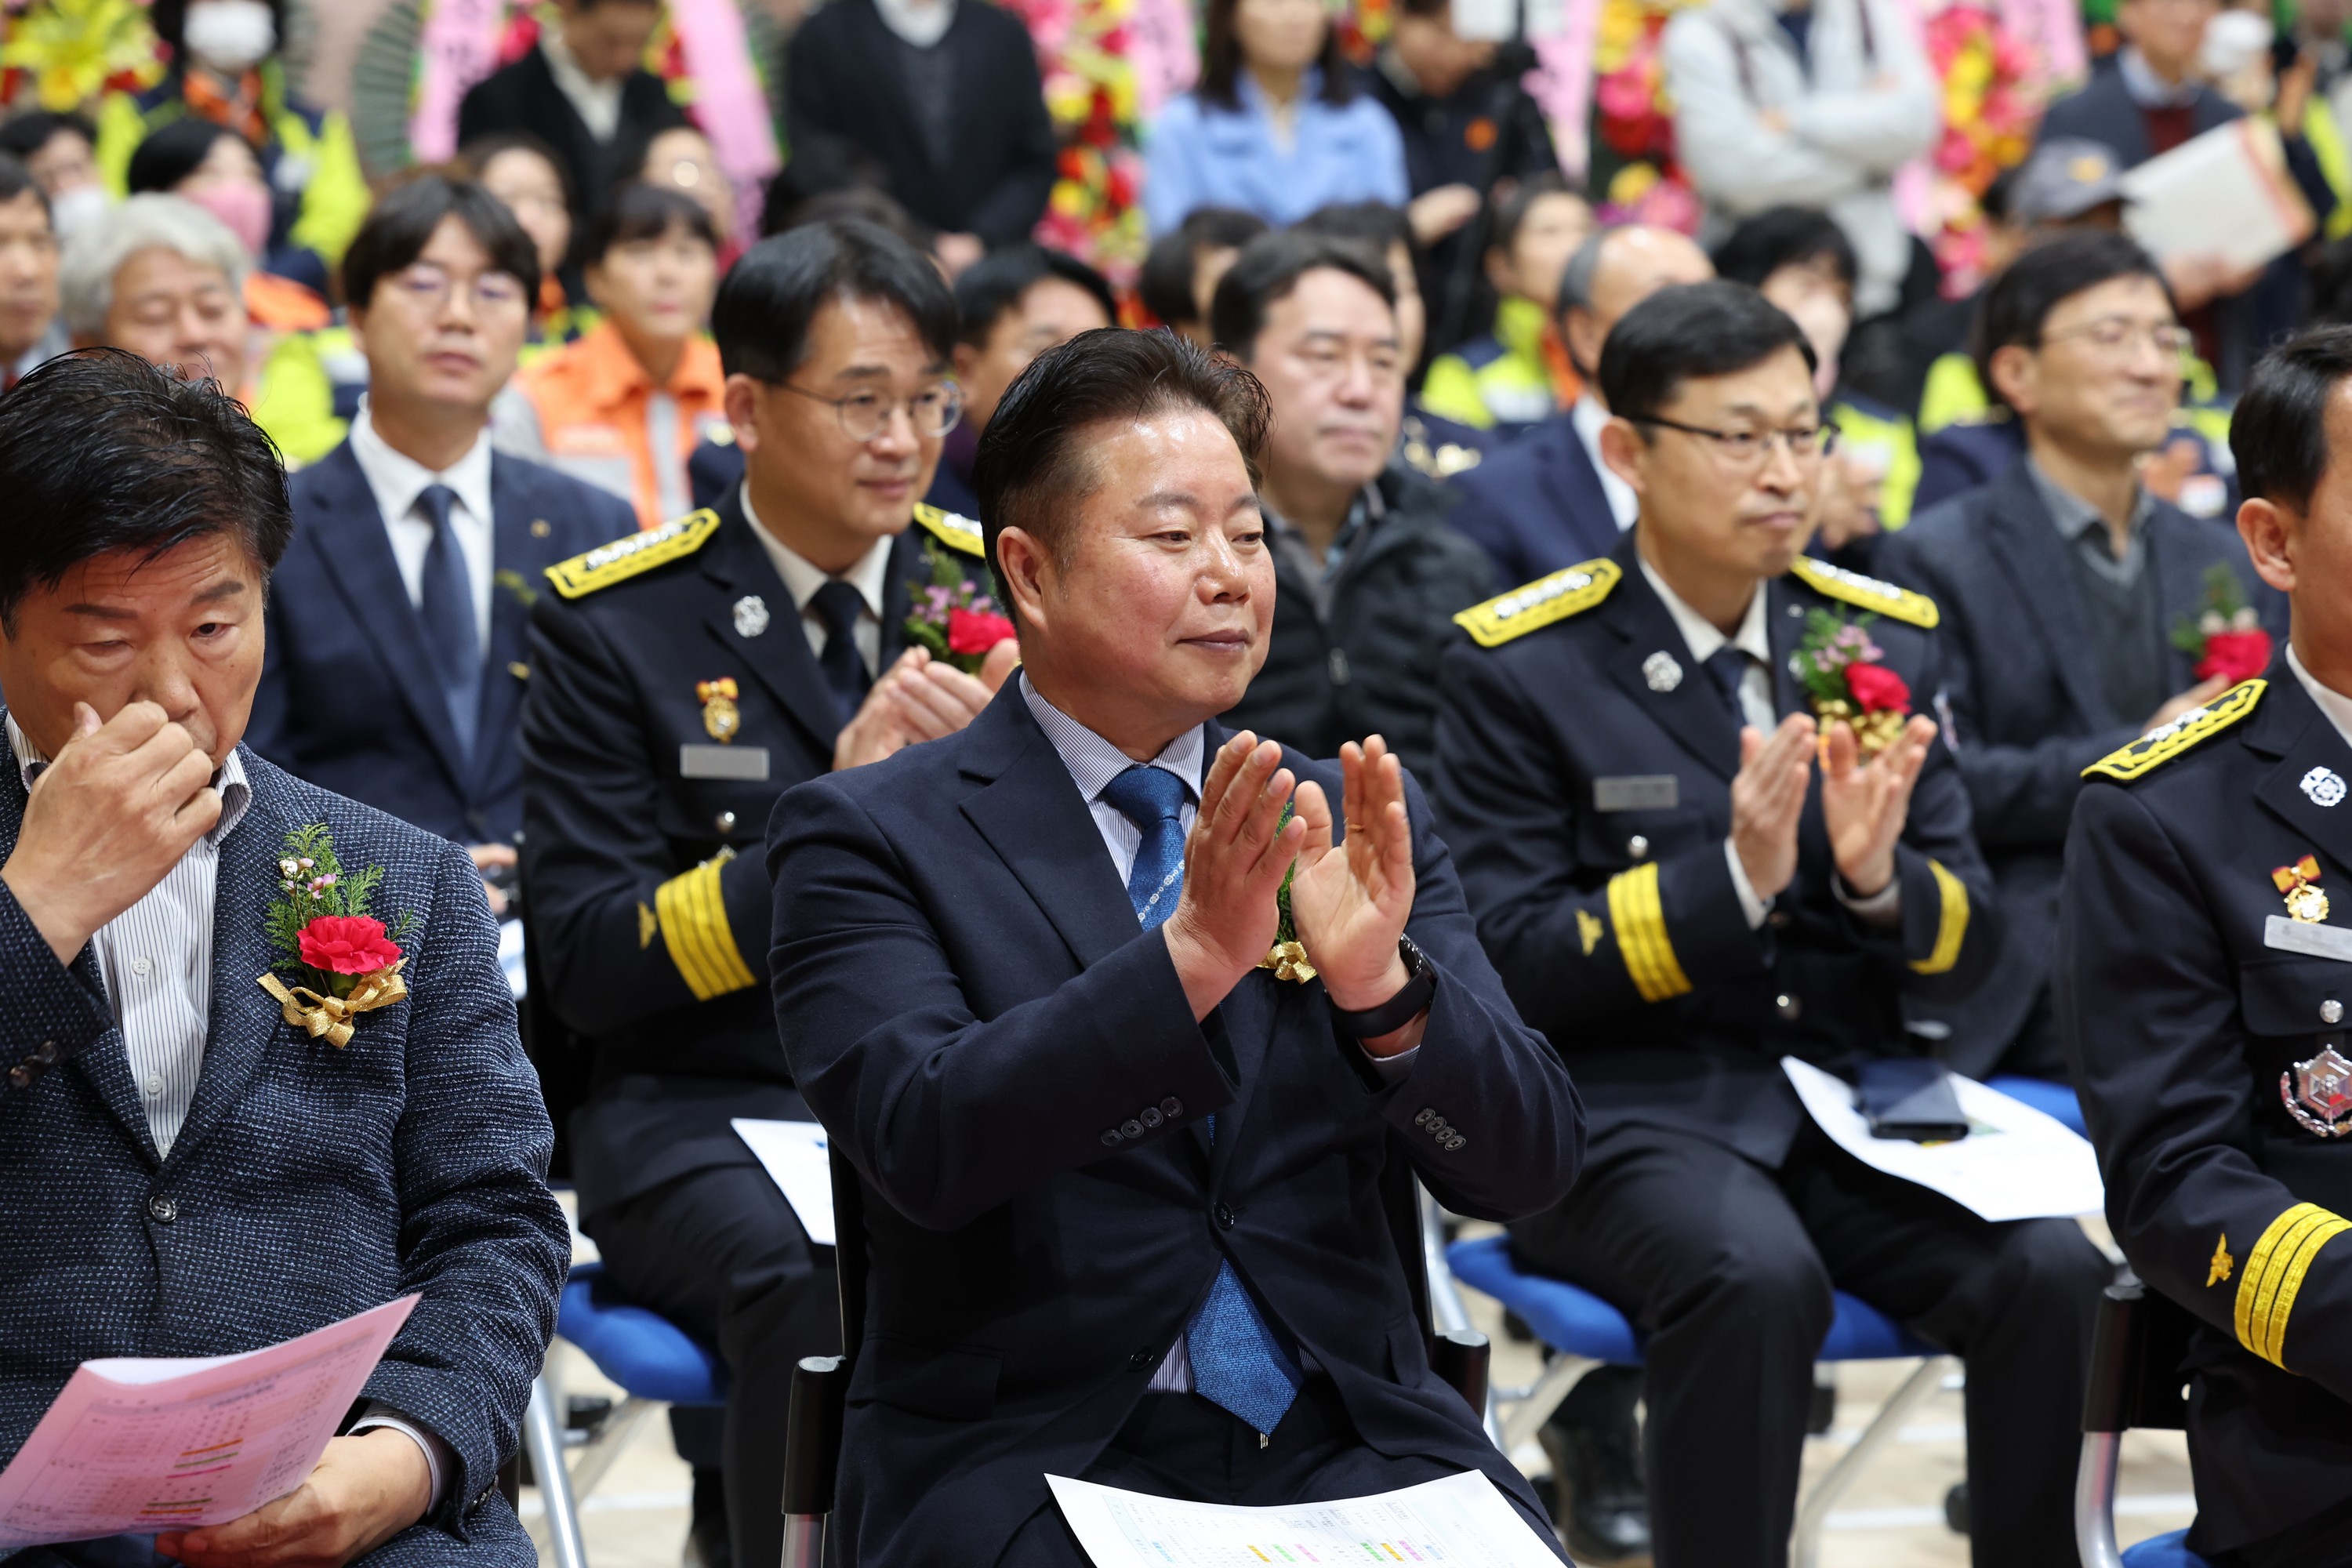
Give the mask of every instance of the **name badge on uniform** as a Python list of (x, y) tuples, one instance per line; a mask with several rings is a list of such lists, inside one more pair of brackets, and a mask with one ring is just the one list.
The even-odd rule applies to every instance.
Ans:
[(709, 779), (762, 783), (771, 776), (768, 748), (700, 743), (684, 743), (680, 745), (679, 764), (681, 777), (691, 779)]
[(2273, 949), (2352, 963), (2352, 928), (2316, 924), (2273, 914), (2265, 921), (2264, 945)]
[(1594, 808), (1600, 813), (1674, 809), (1678, 804), (1678, 777), (1673, 774), (1597, 777), (1593, 783)]

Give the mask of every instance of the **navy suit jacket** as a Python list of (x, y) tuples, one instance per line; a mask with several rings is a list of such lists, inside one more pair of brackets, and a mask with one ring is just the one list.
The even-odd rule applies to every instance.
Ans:
[(1495, 563), (1496, 583), (1506, 586), (1519, 584), (1614, 551), (1622, 536), (1598, 475), (1574, 429), (1570, 414), (1560, 414), (1542, 422), (1450, 481), (1457, 498), (1446, 521), (1486, 549)]
[[(2137, 736), (2148, 715), (2115, 713), (2100, 687), (2097, 655), (2068, 552), (2021, 461), (1987, 485), (1932, 510), (1881, 541), (1878, 565), (1888, 576), (1935, 599), (1942, 614), (1943, 668), (1960, 774), (1971, 801), (1976, 835), (2000, 890), (2008, 934), (1986, 984), (1956, 1004), (1916, 1003), (1914, 1016), (1943, 1020), (1952, 1030), (1948, 1057), (1960, 1071), (1981, 1077), (2014, 1039), (2047, 987), (2065, 840), (2084, 767)], [(2161, 626), (2194, 619), (2203, 605), (2205, 574), (2216, 563), (2230, 564), (2276, 633), (2284, 633), (2284, 602), (2254, 575), (2235, 529), (2158, 502), (2145, 524), (2149, 571), (2155, 574)], [(2189, 655), (2168, 648), (2167, 689), (2183, 691), (2195, 684)]]
[[(855, 1366), (835, 1516), (841, 1561), (912, 1565), (986, 1563), (1048, 1498), (1044, 1474), (1079, 1475), (1110, 1441), (1228, 1258), (1337, 1386), (1359, 1434), (1374, 1449), (1478, 1469), (1525, 1499), (1525, 1482), (1429, 1365), (1407, 1276), (1379, 1191), (1381, 1173), (1400, 1154), (1449, 1209), (1494, 1220), (1539, 1211), (1563, 1195), (1582, 1157), (1582, 1110), (1563, 1066), (1513, 1010), (1486, 959), (1424, 797), (1408, 780), (1419, 890), (1408, 931), (1441, 973), (1421, 1055), (1400, 1084), (1377, 1086), (1356, 1042), (1336, 1032), (1323, 988), (1255, 973), (1196, 1024), (1161, 937), (1142, 934), (1085, 801), (1013, 683), (964, 732), (800, 785), (779, 802), (770, 827), (775, 1012), (796, 1082), (862, 1180), (869, 1264), (868, 1305)], [(1336, 793), (1339, 769), (1290, 752), (1284, 764)]]
[[(205, 1356), (251, 1350), (307, 1332), (415, 1290), (424, 1296), (363, 1389), (445, 1440), (457, 1459), (436, 1512), (370, 1556), (371, 1565), (446, 1560), (464, 1541), (482, 1560), (530, 1568), (534, 1549), (495, 1488), (547, 1346), (570, 1254), (565, 1221), (543, 1182), (552, 1134), (518, 1029), (478, 876), (463, 852), (397, 820), (292, 778), (247, 750), (250, 807), (219, 844), (208, 1031), (194, 1100), (167, 1157), (158, 1158), (104, 985), (89, 948), (67, 969), (0, 884), (0, 1062), (26, 1066), (27, 1086), (0, 1077), (0, 1177), (13, 1193), (58, 1194), (58, 1207), (22, 1214), (0, 1234), (0, 1460), (14, 1455), (79, 1363), (101, 1356)], [(383, 868), (373, 907), (388, 918), (408, 913), (406, 1001), (362, 1016), (349, 1047), (338, 1050), (288, 1024), (256, 980), (281, 956), (264, 938), (265, 913), (280, 894), (274, 863), (290, 829), (325, 823), (346, 868)], [(0, 767), (0, 858), (14, 850), (26, 798), (16, 766)], [(53, 1046), (56, 1066), (37, 1070), (43, 1045)]]
[(264, 670), (247, 737), (254, 749), (300, 776), (461, 844), (511, 841), (521, 826), (522, 770), (515, 742), (529, 660), (527, 619), (547, 567), (635, 531), (636, 520), (627, 503), (545, 467), (499, 453), (492, 457), (491, 489), (495, 546), (490, 636), (485, 652), (477, 746), (466, 760), (431, 669), (423, 623), (407, 595), (374, 495), (347, 442), (289, 481), (297, 522), (293, 540), (272, 578)]

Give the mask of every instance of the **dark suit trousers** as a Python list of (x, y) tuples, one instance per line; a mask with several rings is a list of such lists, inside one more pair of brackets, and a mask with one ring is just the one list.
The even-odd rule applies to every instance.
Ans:
[[(1456, 1473), (1454, 1468), (1423, 1457), (1389, 1457), (1363, 1445), (1328, 1377), (1311, 1375), (1265, 1445), (1246, 1424), (1196, 1394), (1148, 1392), (1100, 1457), (1081, 1476), (1100, 1485), (1183, 1500), (1242, 1506), (1274, 1506), (1352, 1498), (1420, 1484)], [(996, 1568), (1089, 1568), (1090, 1562), (1051, 1500), (1017, 1531), (996, 1562)], [(1511, 1500), (1545, 1543), (1560, 1550), (1549, 1522)]]
[(1515, 1247), (1528, 1264), (1608, 1299), (1648, 1332), (1645, 1445), (1657, 1568), (1777, 1568), (1787, 1562), (1816, 1354), (1832, 1319), (1832, 1286), (1866, 1300), (1967, 1361), (1966, 1419), (1974, 1562), (2001, 1568), (2075, 1567), (2071, 1513), (2088, 1342), (2096, 1301), (2113, 1269), (2071, 1219), (1991, 1225), (1933, 1192), (1868, 1169), (1808, 1124), (1777, 1173), (1696, 1135), (1623, 1126), (1592, 1143), (1580, 1183), (1561, 1205), (1513, 1227)]
[(814, 1247), (773, 1181), (755, 1163), (696, 1171), (598, 1214), (592, 1230), (614, 1285), (626, 1296), (719, 1350), (730, 1378), (722, 1450), (730, 1531), (736, 1563), (760, 1566), (779, 1562), (782, 1549), (782, 1486), (792, 1373), (800, 1357), (838, 1353), (840, 1332), (835, 1274), (830, 1252)]

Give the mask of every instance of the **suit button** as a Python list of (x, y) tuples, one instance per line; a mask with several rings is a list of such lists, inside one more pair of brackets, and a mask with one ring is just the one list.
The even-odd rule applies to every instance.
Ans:
[(715, 820), (718, 831), (723, 835), (732, 831), (738, 820), (737, 814), (730, 810), (719, 813)]
[(1236, 1223), (1236, 1216), (1234, 1210), (1226, 1203), (1220, 1201), (1213, 1210), (1213, 1218), (1220, 1228), (1227, 1230), (1234, 1228)]
[(45, 1041), (34, 1053), (35, 1059), (44, 1065), (52, 1064), (58, 1058), (58, 1049), (54, 1041)]
[(1801, 1004), (1799, 998), (1786, 994), (1776, 996), (1774, 1005), (1780, 1017), (1789, 1020), (1796, 1020), (1801, 1015)]
[(1460, 1134), (1454, 1134), (1446, 1141), (1444, 1146), (1447, 1152), (1457, 1151), (1465, 1144), (1467, 1140)]
[(1141, 1370), (1153, 1364), (1153, 1352), (1150, 1347), (1143, 1347), (1134, 1352), (1128, 1360), (1129, 1370)]
[(1119, 1131), (1127, 1139), (1139, 1139), (1143, 1134), (1145, 1128), (1139, 1120), (1130, 1119), (1120, 1125)]
[(1647, 858), (1650, 848), (1650, 841), (1644, 835), (1633, 835), (1627, 842), (1626, 851), (1629, 858), (1637, 862)]
[(33, 1081), (35, 1076), (31, 1068), (24, 1065), (19, 1065), (8, 1069), (8, 1080), (13, 1087), (20, 1089), (28, 1088)]
[(148, 1215), (155, 1223), (166, 1225), (173, 1223), (176, 1218), (178, 1210), (175, 1201), (168, 1195), (160, 1194), (152, 1197), (147, 1206)]
[(1114, 1147), (1124, 1141), (1121, 1133), (1117, 1128), (1103, 1131), (1100, 1142), (1107, 1147)]
[(1162, 1125), (1165, 1120), (1161, 1112), (1155, 1107), (1145, 1107), (1140, 1115), (1140, 1121), (1146, 1129), (1156, 1129)]
[(1767, 924), (1775, 929), (1786, 928), (1790, 922), (1791, 917), (1788, 911), (1780, 910), (1775, 910), (1767, 916)]
[(1164, 1115), (1172, 1120), (1182, 1113), (1182, 1104), (1176, 1097), (1168, 1097), (1161, 1101), (1159, 1108)]
[(2321, 1003), (2319, 1009), (2319, 1016), (2324, 1024), (2333, 1025), (2341, 1021), (2344, 1014), (2343, 1006), (2338, 999), (2329, 998)]

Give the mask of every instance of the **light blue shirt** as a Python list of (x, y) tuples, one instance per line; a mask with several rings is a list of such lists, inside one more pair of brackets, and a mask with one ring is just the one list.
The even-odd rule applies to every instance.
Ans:
[(1411, 198), (1402, 139), (1391, 114), (1370, 94), (1360, 93), (1342, 106), (1323, 101), (1319, 70), (1305, 73), (1289, 146), (1278, 142), (1255, 79), (1244, 68), (1237, 79), (1238, 112), (1208, 103), (1195, 91), (1168, 103), (1148, 134), (1143, 195), (1150, 230), (1155, 237), (1175, 228), (1190, 212), (1203, 206), (1230, 206), (1255, 214), (1276, 226), (1288, 226), (1329, 204), (1376, 200), (1402, 207)]

